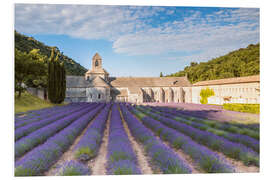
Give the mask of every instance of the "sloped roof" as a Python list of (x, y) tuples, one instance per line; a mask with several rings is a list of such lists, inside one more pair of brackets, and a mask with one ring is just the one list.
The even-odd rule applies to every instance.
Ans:
[(187, 87), (192, 86), (192, 84), (188, 81), (187, 77), (116, 77), (111, 81), (111, 85), (115, 87), (180, 87), (178, 86)]
[(91, 86), (102, 87), (110, 87), (104, 79), (98, 76), (96, 77), (91, 81), (89, 82), (91, 82)]
[(234, 78), (230, 78), (214, 80), (205, 81), (201, 81), (193, 84), (195, 86), (202, 86), (213, 85), (230, 84), (247, 83), (256, 82), (260, 82), (260, 75), (256, 75), (252, 76), (240, 77)]
[(93, 79), (89, 81), (85, 80), (85, 77), (83, 76), (66, 76), (66, 87), (68, 88), (75, 87), (79, 88), (92, 87), (110, 87), (108, 83), (105, 80), (98, 76)]
[(104, 69), (102, 68), (100, 69), (89, 70), (85, 73), (88, 74), (96, 74), (94, 73), (101, 74), (110, 74)]
[(101, 59), (101, 57), (98, 53), (95, 53), (94, 57), (93, 55), (93, 59)]
[(89, 82), (85, 80), (84, 76), (66, 76), (66, 86), (67, 88), (74, 87), (79, 87), (77, 88), (84, 87), (89, 87), (90, 85), (90, 83)]

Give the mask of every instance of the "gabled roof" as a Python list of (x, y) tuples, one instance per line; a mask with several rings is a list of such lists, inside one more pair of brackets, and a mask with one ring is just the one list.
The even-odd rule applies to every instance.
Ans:
[(69, 88), (75, 87), (79, 88), (92, 87), (110, 87), (110, 86), (105, 80), (98, 76), (91, 80), (87, 81), (84, 76), (66, 76), (66, 87)]
[(247, 83), (256, 82), (260, 82), (260, 75), (256, 75), (252, 76), (240, 77), (234, 78), (230, 78), (214, 80), (205, 81), (201, 81), (193, 84), (195, 86), (200, 86), (215, 85), (230, 84)]
[(108, 74), (108, 72), (103, 68), (99, 69), (96, 69), (92, 70), (92, 69), (87, 71), (86, 74)]
[(100, 87), (110, 87), (106, 81), (102, 78), (98, 76), (97, 76), (91, 81), (89, 82), (91, 82), (91, 86)]
[(101, 59), (101, 57), (98, 53), (95, 53), (94, 57), (93, 55), (93, 59)]
[(187, 77), (115, 77), (117, 78), (112, 78), (111, 83), (112, 86), (117, 87), (180, 87), (178, 86), (184, 87), (188, 87), (193, 85), (188, 81)]
[(90, 83), (89, 82), (85, 80), (84, 76), (66, 76), (66, 86), (67, 88), (76, 87), (80, 88), (85, 87), (89, 87), (90, 85)]

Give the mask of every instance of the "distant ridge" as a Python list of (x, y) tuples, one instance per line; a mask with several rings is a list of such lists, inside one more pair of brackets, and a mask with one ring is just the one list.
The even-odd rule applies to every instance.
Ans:
[(230, 78), (256, 75), (260, 74), (260, 44), (250, 44), (248, 47), (239, 49), (231, 52), (223, 56), (218, 57), (208, 61), (209, 62), (203, 62), (199, 63), (195, 62), (191, 62), (189, 66), (185, 67), (183, 70), (166, 76), (179, 77), (187, 75), (192, 84), (200, 81), (211, 80)]
[[(50, 46), (48, 46), (41, 42), (37, 40), (32, 37), (29, 37), (25, 35), (21, 34), (16, 31), (15, 32), (15, 48), (23, 52), (28, 52), (32, 50), (33, 49), (40, 49), (40, 53), (43, 55), (47, 55), (45, 56), (50, 57), (52, 47)], [(68, 75), (75, 75), (80, 76), (84, 75), (87, 70), (86, 68), (85, 68), (75, 61), (62, 53), (57, 47), (54, 47), (59, 53), (60, 56), (59, 57), (60, 61), (63, 61), (64, 63), (67, 74)]]

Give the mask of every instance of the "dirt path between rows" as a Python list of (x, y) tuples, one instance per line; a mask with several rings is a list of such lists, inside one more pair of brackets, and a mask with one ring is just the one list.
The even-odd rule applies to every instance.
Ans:
[(136, 141), (134, 137), (132, 136), (127, 124), (124, 119), (124, 118), (120, 109), (118, 107), (124, 128), (128, 136), (128, 138), (131, 143), (132, 147), (134, 151), (137, 156), (138, 164), (139, 167), (142, 172), (142, 174), (153, 174), (153, 171), (150, 166), (148, 162), (151, 160), (147, 159), (146, 153), (143, 150), (143, 146), (136, 142)]
[[(199, 173), (203, 173), (203, 172), (198, 165), (194, 162), (190, 156), (185, 153), (180, 149), (176, 149), (171, 147), (169, 143), (161, 139), (159, 136), (155, 135), (155, 133), (149, 128), (144, 125), (144, 126), (152, 132), (153, 132), (153, 133), (157, 139), (158, 139), (166, 146), (174, 151), (186, 164), (188, 164), (191, 169), (193, 174)], [(143, 124), (142, 121), (133, 114), (132, 114), (135, 118)]]
[(216, 150), (216, 153), (220, 155), (220, 156), (226, 160), (231, 164), (234, 166), (235, 166), (236, 173), (252, 173), (259, 172), (259, 167), (252, 165), (248, 166), (244, 165), (244, 163), (240, 161), (233, 159), (229, 157), (228, 157), (222, 153), (221, 152), (217, 152)]
[(106, 175), (106, 168), (107, 156), (108, 138), (109, 134), (109, 130), (111, 115), (111, 109), (108, 116), (108, 119), (106, 123), (106, 127), (105, 128), (104, 133), (99, 151), (94, 159), (90, 160), (87, 165), (92, 169), (92, 175)]
[[(244, 163), (242, 162), (231, 158), (222, 153), (223, 152), (214, 151), (208, 147), (207, 146), (203, 146), (206, 148), (218, 154), (221, 158), (225, 159), (228, 163), (234, 166), (235, 168), (236, 173), (248, 173), (259, 172), (259, 167), (252, 165), (248, 166), (244, 165)], [(187, 161), (189, 162), (190, 155), (189, 157), (187, 154)], [(180, 152), (176, 152), (179, 153), (180, 153), (179, 155), (181, 155), (181, 153), (181, 149)], [(183, 156), (185, 156), (185, 154), (183, 151)], [(165, 143), (168, 143), (166, 142), (162, 141)], [(199, 143), (195, 141), (195, 142), (199, 144)], [(196, 170), (196, 166), (195, 164), (195, 168)], [(173, 149), (176, 151), (178, 150)], [(201, 143), (200, 145), (202, 145)]]
[(193, 159), (192, 159), (190, 155), (186, 154), (183, 150), (179, 149), (174, 149), (176, 148), (171, 147), (170, 143), (161, 139), (161, 138), (157, 136), (155, 136), (159, 139), (165, 144), (177, 153), (179, 157), (181, 157), (190, 167), (192, 171), (192, 174), (203, 173), (205, 173), (200, 167), (199, 165), (195, 163)]
[(73, 155), (73, 150), (83, 136), (86, 132), (87, 130), (91, 125), (97, 116), (101, 113), (102, 109), (92, 118), (92, 119), (84, 129), (81, 134), (77, 137), (73, 143), (69, 148), (60, 158), (49, 170), (44, 173), (45, 176), (55, 176), (55, 174), (58, 168), (66, 161), (75, 160), (74, 153)]

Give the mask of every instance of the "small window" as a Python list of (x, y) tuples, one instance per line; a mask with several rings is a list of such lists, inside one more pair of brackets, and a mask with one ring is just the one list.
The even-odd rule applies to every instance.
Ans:
[(95, 62), (95, 66), (98, 66), (99, 64), (97, 59)]
[(101, 98), (101, 94), (98, 94), (98, 99), (100, 99)]

